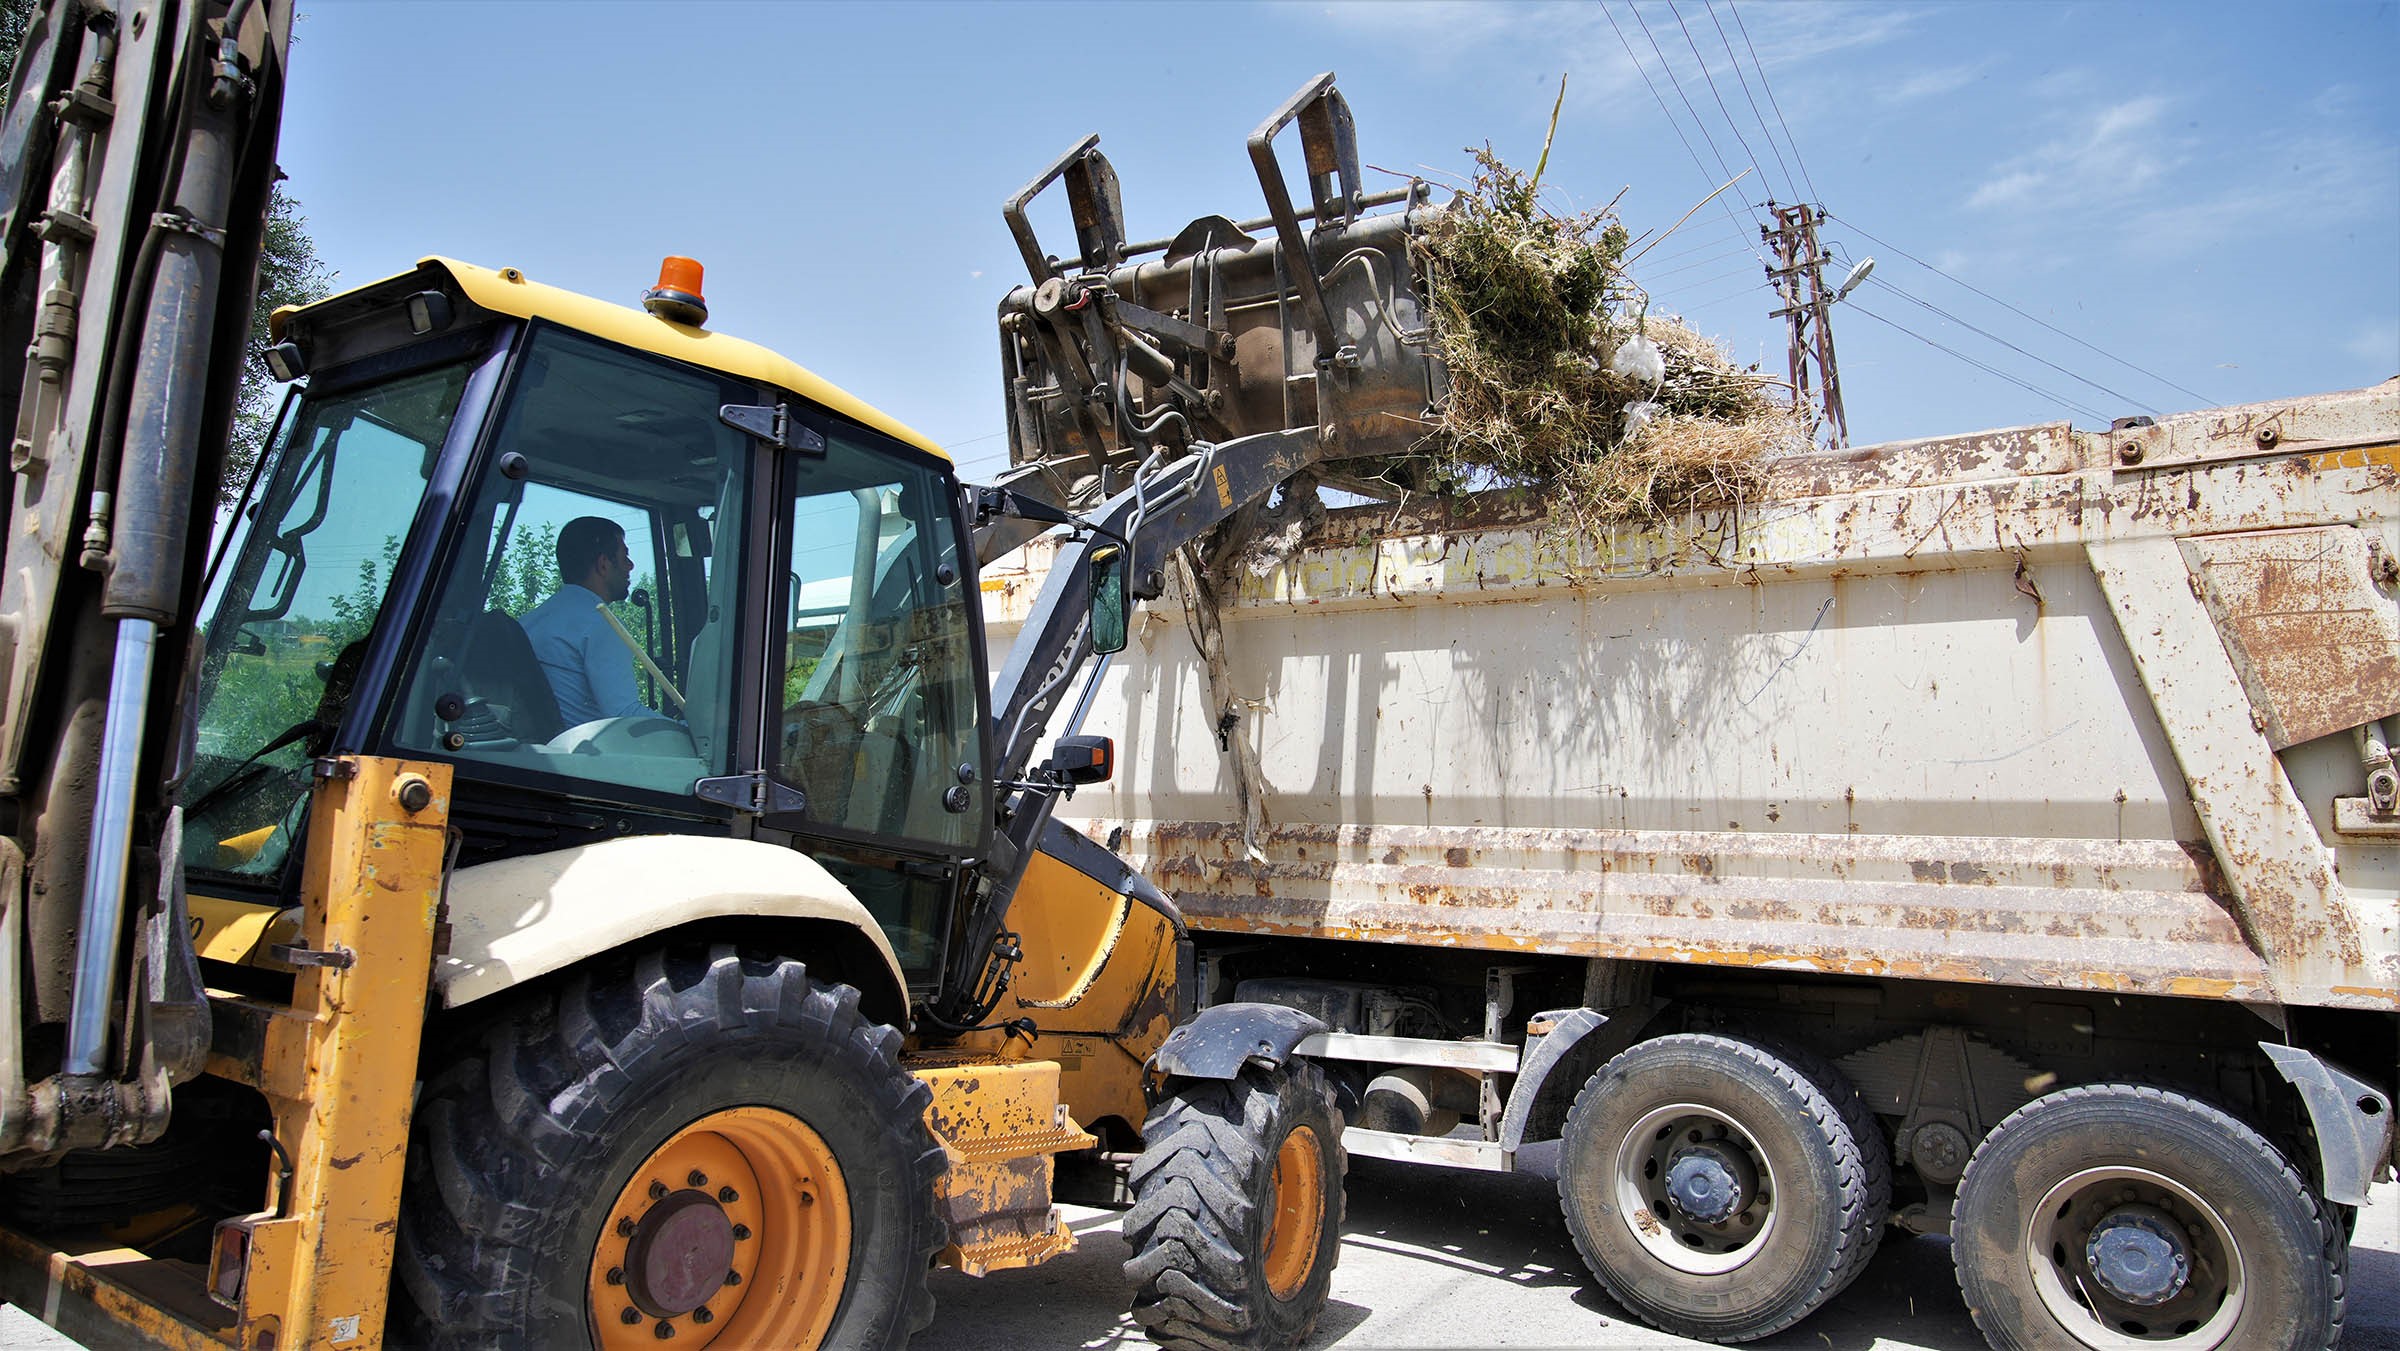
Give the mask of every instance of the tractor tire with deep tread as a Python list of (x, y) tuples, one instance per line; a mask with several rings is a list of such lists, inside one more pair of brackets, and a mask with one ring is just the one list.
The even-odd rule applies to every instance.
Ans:
[[(2001, 1351), (2108, 1351), (2129, 1345), (2267, 1351), (2322, 1351), (2339, 1343), (2346, 1295), (2347, 1242), (2334, 1212), (2268, 1139), (2227, 1113), (2183, 1094), (2144, 1085), (2100, 1084), (2067, 1089), (2037, 1099), (2008, 1116), (1977, 1145), (1961, 1180), (1952, 1229), (1956, 1278), (1979, 1331)], [(2122, 1301), (2092, 1266), (2093, 1234), (2105, 1225), (2130, 1223), (2158, 1231), (2160, 1215), (2181, 1263), (2172, 1295), (2144, 1288)]]
[[(798, 961), (730, 946), (677, 945), (576, 974), (508, 1006), (448, 1043), (449, 1060), (424, 1083), (412, 1128), (395, 1265), (394, 1345), (443, 1347), (608, 1345), (630, 1335), (690, 1347), (758, 1340), (887, 1351), (931, 1321), (928, 1265), (943, 1236), (934, 1201), (945, 1158), (923, 1123), (931, 1092), (899, 1066), (900, 1033), (861, 1014), (856, 989), (811, 978)], [(729, 1277), (750, 1265), (755, 1279), (695, 1293), (673, 1254), (721, 1251), (738, 1239)], [(660, 1256), (652, 1268), (611, 1252), (638, 1240)], [(703, 1306), (665, 1320), (632, 1305), (686, 1307), (697, 1296)], [(688, 1186), (684, 1168), (704, 1162), (717, 1175)], [(628, 1265), (645, 1300), (616, 1295), (625, 1277)], [(655, 1269), (658, 1287), (638, 1284)]]
[[(1569, 1113), (1560, 1157), (1559, 1198), (1572, 1237), (1588, 1268), (1615, 1300), (1654, 1328), (1705, 1341), (1742, 1342), (1770, 1335), (1806, 1317), (1857, 1278), (1879, 1243), (1889, 1205), (1889, 1144), (1856, 1092), (1832, 1066), (1811, 1055), (1782, 1052), (1746, 1039), (1708, 1034), (1673, 1034), (1639, 1043), (1612, 1059), (1585, 1083)], [(1669, 1178), (1695, 1159), (1702, 1164), (1703, 1196), (1716, 1198), (1724, 1212), (1666, 1204)]]
[(1129, 1174), (1134, 1203), (1124, 1217), (1123, 1232), (1135, 1250), (1124, 1271), (1138, 1286), (1132, 1311), (1154, 1343), (1178, 1351), (1259, 1351), (1296, 1346), (1310, 1333), (1328, 1298), (1344, 1214), (1342, 1121), (1323, 1071), (1307, 1061), (1293, 1061), (1274, 1071), (1246, 1068), (1236, 1081), (1182, 1080), (1146, 1119), (1143, 1152)]

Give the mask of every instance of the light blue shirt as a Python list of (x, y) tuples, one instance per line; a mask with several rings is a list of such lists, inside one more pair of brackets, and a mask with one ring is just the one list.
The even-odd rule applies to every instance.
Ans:
[(604, 717), (658, 716), (638, 698), (630, 650), (599, 611), (601, 597), (585, 587), (570, 583), (518, 619), (552, 688), (564, 725), (569, 728)]

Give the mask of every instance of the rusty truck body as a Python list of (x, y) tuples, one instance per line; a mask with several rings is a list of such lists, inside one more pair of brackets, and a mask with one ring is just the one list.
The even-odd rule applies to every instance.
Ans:
[[(1743, 503), (1590, 533), (1555, 524), (1526, 493), (1338, 506), (1216, 588), (1219, 676), (1212, 681), (1186, 588), (1170, 586), (1093, 692), (1087, 727), (1116, 737), (1121, 772), (1065, 807), (1177, 899), (1200, 945), (1202, 999), (1280, 1000), (1315, 1013), (1330, 1031), (1299, 1045), (1348, 1084), (1350, 1154), (1507, 1171), (1533, 1143), (1561, 1137), (1561, 1197), (1579, 1248), (1613, 1294), (1660, 1327), (1730, 1340), (1772, 1332), (1839, 1291), (1872, 1249), (1883, 1215), (1916, 1232), (1953, 1232), (1968, 1303), (1995, 1344), (2113, 1345), (2127, 1335), (2192, 1346), (2298, 1344), (2339, 1326), (2340, 1231), (2390, 1167), (2400, 976), (2400, 826), (2389, 746), (2400, 693), (2400, 380), (2375, 387), (2081, 431), (2061, 423), (1783, 458)], [(1840, 1118), (1824, 1170), (1786, 1140), (1775, 1095), (1743, 1086), (1761, 1055)], [(982, 576), (999, 635), (1045, 568), (1040, 544)], [(2272, 1284), (2331, 1310), (2313, 1323), (2269, 1306)], [(2239, 1217), (2282, 1204), (2279, 1232)]]

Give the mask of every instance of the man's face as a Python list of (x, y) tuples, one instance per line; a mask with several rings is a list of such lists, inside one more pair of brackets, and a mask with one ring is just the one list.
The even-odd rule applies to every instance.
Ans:
[(595, 576), (602, 584), (595, 589), (608, 602), (624, 601), (630, 593), (633, 563), (624, 539), (619, 536), (610, 552), (603, 554), (595, 565)]

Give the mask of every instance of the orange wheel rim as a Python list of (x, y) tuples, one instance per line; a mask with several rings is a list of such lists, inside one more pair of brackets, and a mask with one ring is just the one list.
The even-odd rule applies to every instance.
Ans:
[(606, 1214), (590, 1260), (586, 1299), (595, 1342), (602, 1348), (656, 1347), (671, 1336), (679, 1348), (817, 1347), (832, 1325), (846, 1281), (854, 1222), (840, 1167), (822, 1137), (796, 1117), (775, 1109), (747, 1107), (714, 1112), (679, 1130), (639, 1164)]
[(1306, 1281), (1312, 1269), (1323, 1230), (1325, 1180), (1320, 1146), (1313, 1128), (1300, 1125), (1286, 1135), (1277, 1152), (1272, 1181), (1272, 1210), (1264, 1254), (1265, 1277), (1270, 1291), (1278, 1300), (1291, 1298)]

